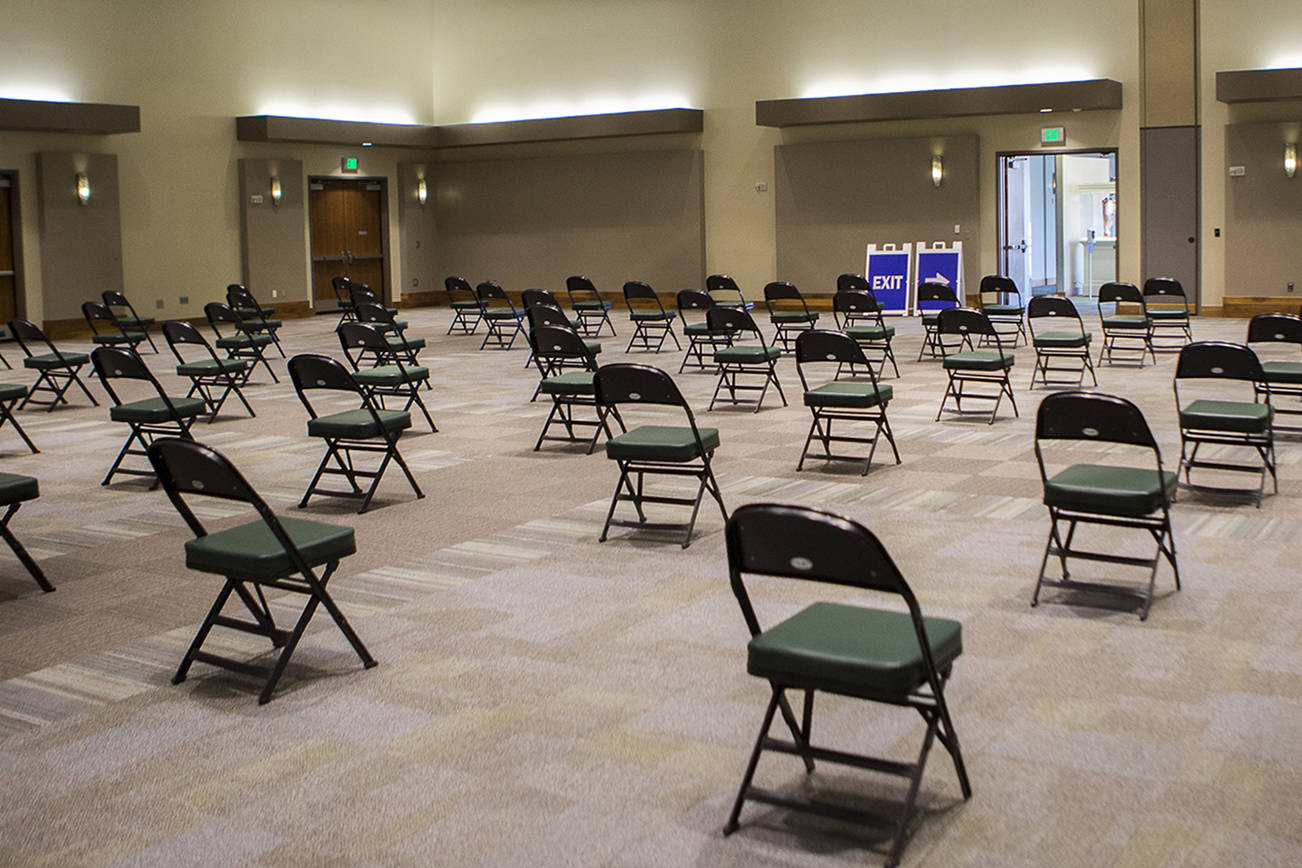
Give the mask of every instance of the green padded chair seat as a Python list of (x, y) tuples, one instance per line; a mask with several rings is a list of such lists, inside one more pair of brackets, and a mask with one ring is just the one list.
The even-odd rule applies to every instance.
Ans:
[(279, 329), (282, 325), (282, 321), (274, 319), (246, 319), (237, 324), (237, 328), (246, 331), (260, 331), (266, 329)]
[(258, 308), (241, 307), (233, 309), (237, 314), (244, 317), (258, 316), (271, 317), (275, 312), (274, 308)]
[[(327, 415), (308, 420), (308, 436), (331, 437), (339, 437), (351, 439), (363, 439), (382, 436), (382, 432), (369, 412), (364, 408)], [(376, 411), (384, 430), (391, 431), (400, 431), (411, 427), (410, 415), (407, 411), (386, 410), (381, 409)]]
[(424, 349), (426, 346), (426, 339), (419, 337), (407, 337), (397, 335), (387, 337), (387, 341), (390, 348), (398, 350), (409, 349)]
[(635, 311), (630, 314), (631, 321), (672, 321), (676, 316), (676, 311)]
[[(187, 541), (184, 545), (187, 567), (200, 571), (252, 579), (274, 579), (292, 575), (295, 571), (288, 554), (264, 521), (258, 520)], [(309, 566), (319, 566), (352, 554), (357, 550), (353, 528), (311, 520), (278, 516), (280, 523)]]
[(924, 311), (921, 318), (924, 325), (935, 325), (938, 323), (939, 315), (939, 310), (934, 310), (932, 311)]
[(719, 349), (713, 354), (713, 358), (716, 363), (765, 363), (779, 358), (781, 354), (780, 348), (751, 345), (736, 345)]
[(1066, 348), (1087, 346), (1091, 341), (1092, 335), (1088, 333), (1064, 332), (1047, 332), (1034, 335), (1033, 347), (1050, 348)]
[(804, 395), (804, 402), (806, 406), (861, 408), (869, 408), (877, 405), (879, 396), (883, 405), (890, 401), (893, 396), (892, 385), (879, 385), (875, 393), (871, 383), (840, 381), (834, 381), (806, 391)]
[(772, 313), (770, 318), (773, 323), (786, 323), (815, 322), (819, 319), (820, 314), (817, 312), (811, 312), (807, 313), (798, 311), (778, 311)]
[(1179, 415), (1181, 427), (1189, 429), (1238, 432), (1243, 433), (1265, 433), (1272, 417), (1270, 404), (1235, 401), (1196, 400), (1181, 410)]
[[(156, 397), (116, 405), (110, 409), (110, 420), (119, 422), (140, 423), (158, 423), (170, 421), (174, 418), (162, 397)], [(185, 398), (172, 397), (171, 402), (180, 418), (190, 418), (206, 412), (206, 403), (202, 398), (196, 397)]]
[(266, 334), (241, 334), (217, 338), (216, 347), (223, 349), (237, 349), (271, 345), (273, 338)]
[(1150, 324), (1150, 317), (1146, 317), (1142, 315), (1115, 315), (1102, 318), (1102, 323), (1106, 328), (1129, 329), (1142, 329), (1147, 328)]
[(38, 480), (33, 477), (8, 473), (0, 473), (0, 505), (8, 506), (20, 502), (33, 499), (39, 496)]
[(209, 376), (224, 372), (233, 373), (242, 372), (247, 366), (247, 361), (239, 359), (206, 359), (197, 361), (186, 363), (177, 366), (176, 373), (180, 376)]
[(99, 345), (115, 346), (122, 344), (132, 344), (144, 341), (148, 338), (144, 332), (124, 332), (126, 333), (100, 334), (96, 334), (91, 337), (92, 342)]
[(429, 378), (429, 371), (427, 367), (410, 365), (401, 367), (395, 364), (374, 367), (367, 369), (361, 369), (353, 373), (354, 380), (363, 385), (370, 386), (386, 386), (399, 384), (404, 382), (403, 371), (405, 370), (408, 380), (423, 380)]
[(1267, 383), (1279, 383), (1302, 384), (1302, 362), (1274, 361), (1268, 361), (1260, 363)]
[(1015, 363), (1015, 356), (1011, 353), (1002, 353), (995, 351), (966, 351), (946, 355), (943, 360), (943, 368), (948, 369), (985, 370), (993, 371), (1012, 368)]
[(1182, 307), (1178, 308), (1152, 307), (1147, 307), (1147, 314), (1150, 319), (1188, 319), (1189, 313), (1187, 309)]
[(504, 308), (483, 309), (483, 316), (489, 319), (502, 320), (518, 319), (524, 316), (522, 312)]
[(24, 367), (40, 370), (45, 370), (84, 365), (89, 362), (89, 355), (78, 353), (63, 352), (58, 354), (52, 353), (29, 356), (24, 359)]
[(576, 301), (572, 303), (572, 308), (577, 311), (581, 310), (586, 311), (603, 311), (610, 310), (612, 306), (612, 302), (595, 300), (587, 301)]
[(1044, 503), (1049, 506), (1091, 513), (1135, 517), (1148, 515), (1161, 508), (1164, 488), (1169, 498), (1173, 495), (1177, 482), (1176, 472), (1163, 471), (1159, 479), (1157, 470), (1105, 465), (1077, 464), (1064, 469), (1046, 482), (1044, 488)]
[[(701, 456), (691, 428), (684, 426), (639, 426), (606, 442), (607, 457), (615, 459), (665, 461), (679, 462), (691, 460)], [(718, 447), (720, 441), (717, 428), (697, 428), (701, 442), (707, 454)]]
[(1000, 304), (982, 305), (981, 311), (989, 315), (1019, 315), (1023, 313), (1024, 309), (1022, 305)]
[(707, 323), (703, 322), (689, 323), (683, 323), (683, 330), (686, 335), (693, 336), (707, 336), (713, 334)]
[(149, 317), (126, 317), (112, 320), (116, 326), (126, 329), (133, 326), (143, 327), (151, 325), (155, 323), (155, 318)]
[(896, 329), (892, 326), (848, 326), (844, 331), (849, 336), (856, 339), (877, 340), (894, 336)]
[(0, 383), (0, 401), (6, 401), (18, 399), (25, 397), (28, 392), (27, 386), (20, 384)]
[(471, 310), (478, 309), (480, 306), (479, 302), (475, 301), (453, 301), (451, 304), (452, 309), (457, 310)]
[(600, 354), (602, 350), (602, 346), (599, 341), (585, 340), (583, 342), (590, 353), (594, 356)]
[(595, 394), (594, 379), (594, 372), (586, 370), (577, 370), (545, 378), (540, 383), (539, 390), (543, 393), (551, 395), (591, 395)]
[[(901, 697), (927, 683), (923, 655), (911, 617), (907, 613), (879, 610), (820, 601), (751, 639), (748, 648), (748, 673), (784, 685), (819, 684), (822, 689), (859, 696)], [(961, 623), (948, 619), (923, 617), (923, 627), (937, 671), (946, 670), (962, 652)]]

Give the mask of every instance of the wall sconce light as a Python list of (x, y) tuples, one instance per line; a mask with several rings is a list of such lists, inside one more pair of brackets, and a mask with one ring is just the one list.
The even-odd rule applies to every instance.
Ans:
[(427, 203), (428, 195), (428, 187), (425, 179), (421, 177), (418, 181), (416, 190), (417, 198), (420, 205), (423, 206)]
[(278, 206), (282, 199), (282, 187), (278, 176), (271, 176), (270, 181), (270, 195), (273, 206)]
[(1284, 159), (1283, 163), (1285, 176), (1292, 179), (1296, 173), (1297, 165), (1297, 145), (1294, 143), (1285, 143), (1284, 148)]
[(84, 206), (88, 204), (91, 194), (90, 186), (88, 176), (84, 173), (77, 173), (76, 178), (76, 193), (79, 203)]
[(942, 185), (944, 172), (943, 171), (943, 160), (941, 155), (933, 155), (931, 162), (931, 179), (934, 186), (938, 188)]

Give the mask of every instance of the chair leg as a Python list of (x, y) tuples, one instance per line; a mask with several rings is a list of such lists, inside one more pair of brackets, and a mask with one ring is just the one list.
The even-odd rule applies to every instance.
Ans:
[(0, 535), (5, 541), (42, 590), (47, 593), (52, 592), (56, 589), (48, 580), (39, 566), (12, 532), (9, 527), (9, 523), (20, 507), (21, 503), (12, 503), (0, 521)]
[(179, 684), (185, 680), (189, 669), (195, 659), (236, 585), (236, 580), (227, 577), (225, 584), (214, 602), (182, 659), (172, 679), (172, 684)]
[(14, 399), (4, 404), (0, 404), (0, 428), (7, 421), (11, 423), (33, 455), (40, 452), (13, 414), (13, 407), (17, 399)]
[(767, 735), (777, 708), (780, 694), (776, 688), (766, 710), (763, 721), (729, 817), (723, 828), (723, 832), (726, 837), (736, 831), (739, 825), (738, 821), (745, 799), (746, 794), (749, 789), (754, 776)]

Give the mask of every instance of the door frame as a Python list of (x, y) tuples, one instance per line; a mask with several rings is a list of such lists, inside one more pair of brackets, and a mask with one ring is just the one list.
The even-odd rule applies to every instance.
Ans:
[[(1014, 157), (1051, 156), (1090, 154), (1110, 155), (1114, 156), (1115, 174), (1114, 181), (1117, 191), (1116, 243), (1113, 248), (1117, 265), (1114, 273), (1120, 275), (1119, 266), (1121, 249), (1121, 214), (1120, 203), (1121, 173), (1118, 147), (1082, 147), (1078, 148), (1041, 148), (1032, 150), (1024, 149), (995, 151), (995, 204), (996, 208), (995, 221), (995, 260), (997, 269), (1002, 260), (1002, 249), (1005, 242), (1005, 230), (1002, 210), (1005, 192), (1003, 174), (1001, 170), (1003, 159)], [(1061, 279), (1059, 279), (1059, 291), (1062, 292)], [(1059, 262), (1059, 274), (1061, 275), (1061, 262)]]
[(311, 277), (313, 265), (312, 259), (311, 216), (311, 184), (320, 182), (378, 183), (380, 187), (380, 210), (381, 244), (384, 266), (384, 275), (381, 296), (386, 304), (392, 304), (392, 280), (393, 260), (390, 239), (389, 204), (389, 176), (322, 174), (308, 174), (307, 176), (306, 219), (308, 236), (307, 253), (309, 279), (308, 296), (311, 307), (315, 310), (315, 298), (312, 290)]
[[(0, 179), (8, 180), (10, 188), (10, 228), (12, 239), (15, 303), (15, 315), (20, 318), (27, 318), (25, 277), (23, 250), (22, 212), (21, 203), (22, 194), (19, 170), (0, 168)], [(0, 323), (0, 337), (11, 339), (6, 324)]]

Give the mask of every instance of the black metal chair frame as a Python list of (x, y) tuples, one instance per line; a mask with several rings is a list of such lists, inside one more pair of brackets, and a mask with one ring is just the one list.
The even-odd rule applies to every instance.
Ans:
[[(1302, 348), (1302, 317), (1293, 314), (1277, 313), (1255, 315), (1249, 322), (1246, 342), (1250, 345), (1254, 343), (1286, 343)], [(1255, 384), (1255, 394), (1258, 400), (1264, 400), (1272, 406), (1275, 415), (1302, 416), (1302, 407), (1290, 406), (1281, 401), (1277, 402), (1274, 398), (1287, 396), (1302, 401), (1302, 383), (1280, 378), (1273, 378), (1268, 367), (1270, 361), (1264, 361), (1263, 366), (1263, 381)], [(1272, 426), (1275, 432), (1302, 433), (1302, 425), (1283, 425), (1276, 423)], [(1302, 365), (1302, 357), (1297, 362)]]
[(340, 315), (340, 319), (336, 326), (346, 321), (356, 319), (349, 288), (352, 283), (350, 277), (339, 275), (331, 278), (331, 286), (336, 298), (336, 304)]
[[(1026, 310), (1026, 323), (1030, 330), (1030, 342), (1036, 355), (1030, 383), (1027, 389), (1034, 389), (1038, 375), (1042, 386), (1082, 388), (1084, 372), (1090, 372), (1093, 386), (1098, 385), (1089, 344), (1091, 334), (1085, 331), (1083, 320), (1075, 306), (1066, 296), (1032, 296)], [(1054, 325), (1074, 323), (1085, 340), (1080, 346), (1062, 347), (1036, 345), (1036, 320), (1052, 321)], [(1049, 380), (1050, 373), (1072, 373), (1076, 375), (1076, 380)], [(1081, 363), (1077, 366), (1065, 366), (1055, 363), (1067, 359), (1077, 359)]]
[[(138, 352), (138, 345), (146, 340), (147, 336), (144, 331), (129, 332), (107, 306), (101, 302), (87, 301), (81, 305), (83, 316), (92, 332), (92, 342), (103, 345), (126, 345)], [(109, 323), (111, 330), (102, 331), (97, 323)]]
[(938, 331), (939, 311), (935, 322), (928, 322), (926, 316), (931, 311), (924, 311), (920, 305), (931, 302), (948, 304), (950, 308), (957, 308), (961, 306), (955, 289), (947, 284), (924, 282), (917, 287), (917, 304), (924, 331), (924, 337), (917, 361), (921, 362), (925, 354), (934, 359), (944, 357), (945, 353)]
[[(1002, 325), (1015, 325), (1015, 329), (1010, 329), (1000, 333), (1006, 338), (1011, 336), (1013, 348), (1017, 347), (1019, 338), (1022, 343), (1029, 343), (1025, 322), (1026, 305), (1016, 284), (1011, 278), (1001, 275), (985, 275), (980, 281), (978, 291), (978, 299), (980, 307), (997, 329)], [(1019, 310), (1016, 314), (1005, 312), (993, 312), (986, 309), (990, 305), (1003, 305), (1009, 296), (1016, 300), (1016, 304)]]
[[(278, 321), (269, 320), (264, 309), (247, 289), (242, 284), (232, 284), (227, 286), (227, 304), (240, 320), (236, 327), (241, 331), (251, 334), (264, 333), (271, 337), (273, 344), (283, 359), (287, 357), (279, 339), (278, 332), (282, 324)], [(252, 313), (244, 314), (245, 309)]]
[[(526, 309), (526, 320), (529, 326), (530, 350), (527, 366), (535, 363), (532, 338), (533, 331), (543, 325), (564, 329), (574, 332), (582, 342), (587, 338), (577, 330), (575, 321), (571, 320), (559, 306), (549, 304), (537, 303)], [(548, 369), (556, 373), (562, 372), (565, 367), (585, 367), (583, 360), (575, 356), (557, 356), (549, 362)], [(530, 400), (535, 401), (540, 391), (541, 379)], [(589, 352), (594, 355), (601, 347), (598, 343), (598, 350)]]
[[(538, 452), (545, 440), (588, 443), (586, 454), (591, 454), (603, 431), (609, 440), (612, 435), (607, 417), (600, 412), (596, 402), (594, 385), (593, 392), (585, 395), (548, 392), (552, 405), (533, 449)], [(539, 387), (535, 392), (535, 396), (540, 392), (543, 381), (578, 367), (595, 375), (599, 365), (582, 338), (572, 327), (539, 323), (532, 326), (529, 337), (533, 359), (540, 374)], [(591, 420), (576, 417), (575, 408), (592, 408), (595, 415)], [(548, 434), (549, 428), (558, 421), (566, 429), (566, 436)], [(623, 431), (627, 431), (616, 407), (610, 413)], [(593, 428), (591, 437), (577, 435), (575, 428)]]
[[(410, 365), (419, 365), (418, 357), (421, 347), (410, 340), (406, 334), (406, 323), (397, 320), (396, 313), (383, 305), (359, 301), (355, 308), (355, 321), (373, 326), (385, 336), (388, 348), (383, 355), (377, 355), (374, 361), (376, 365), (384, 364), (388, 360), (402, 356)], [(433, 389), (428, 380), (423, 383), (427, 389)], [(393, 345), (396, 339), (401, 346)]]
[[(246, 379), (249, 366), (247, 360), (239, 360), (243, 366), (239, 372), (224, 368), (214, 348), (191, 323), (180, 320), (169, 320), (162, 323), (162, 333), (178, 363), (177, 375), (188, 377), (192, 384), (185, 397), (191, 397), (197, 393), (204, 401), (210, 412), (208, 423), (214, 422), (222, 407), (232, 392), (239, 399), (251, 417), (257, 417), (255, 412), (243, 394), (240, 385)], [(182, 374), (180, 368), (189, 363), (180, 348), (185, 345), (202, 347), (208, 359), (215, 363), (211, 374)]]
[(838, 288), (833, 297), (833, 316), (838, 329), (843, 330), (863, 325), (880, 329), (882, 338), (853, 337), (863, 351), (879, 353), (879, 358), (875, 360), (877, 368), (874, 372), (876, 377), (883, 376), (885, 362), (890, 361), (896, 378), (900, 375), (892, 345), (892, 335), (888, 332), (880, 304), (865, 278), (859, 275), (843, 274), (838, 279)]
[(111, 311), (116, 308), (125, 308), (130, 314), (131, 320), (127, 323), (133, 327), (138, 327), (145, 335), (145, 339), (156, 354), (159, 352), (149, 332), (149, 323), (141, 322), (142, 318), (138, 315), (133, 306), (127, 298), (124, 293), (112, 290), (105, 290), (101, 295), (102, 301)]
[[(272, 510), (228, 460), (207, 446), (189, 441), (161, 439), (150, 447), (149, 458), (170, 500), (198, 539), (208, 533), (182, 495), (201, 495), (250, 504), (285, 551), (294, 571), (288, 575), (271, 579), (229, 575), (186, 652), (172, 680), (175, 685), (184, 681), (192, 664), (197, 661), (249, 675), (267, 677), (259, 696), (259, 705), (268, 702), (318, 606), (324, 607), (367, 670), (378, 665), (325, 588), (339, 566), (339, 560), (329, 561), (320, 575), (309, 565)], [(266, 637), (279, 652), (271, 670), (201, 650), (214, 625)], [(264, 586), (308, 597), (292, 630), (278, 627), (263, 590)], [(221, 613), (233, 593), (246, 608), (252, 621), (226, 616)]]
[[(1268, 415), (1264, 433), (1238, 432), (1217, 428), (1202, 428), (1186, 426), (1180, 396), (1181, 380), (1214, 380), (1243, 382), (1252, 385), (1255, 403), (1258, 385), (1265, 376), (1254, 351), (1244, 345), (1218, 341), (1201, 341), (1187, 344), (1181, 350), (1173, 383), (1176, 406), (1181, 416), (1180, 425), (1181, 448), (1180, 469), (1185, 476), (1181, 487), (1193, 491), (1254, 497), (1257, 508), (1261, 506), (1267, 474), (1271, 478), (1275, 493), (1279, 493), (1273, 431), (1273, 419)], [(1255, 489), (1242, 489), (1191, 483), (1190, 472), (1194, 468), (1259, 474), (1259, 486)], [(1262, 461), (1259, 466), (1224, 460), (1198, 458), (1199, 448), (1206, 444), (1235, 446), (1252, 448)]]
[[(1154, 352), (1179, 352), (1184, 345), (1193, 341), (1191, 326), (1191, 307), (1187, 295), (1178, 280), (1168, 277), (1155, 277), (1145, 280), (1142, 291), (1151, 322), (1151, 345)], [(1184, 314), (1171, 317), (1153, 315), (1156, 309), (1177, 307), (1182, 308)], [(1180, 335), (1171, 335), (1171, 331), (1178, 331)]]
[[(88, 362), (74, 362), (54, 345), (40, 328), (27, 320), (11, 320), (8, 324), (10, 333), (18, 343), (26, 357), (35, 357), (30, 347), (38, 342), (44, 343), (48, 350), (63, 364), (52, 368), (36, 368), (38, 376), (17, 408), (22, 411), (28, 404), (44, 405), (49, 413), (60, 403), (69, 404), (64, 394), (75, 383), (96, 407), (99, 403), (80, 378), (79, 372)], [(54, 396), (48, 401), (35, 398), (36, 392), (49, 391)]]
[[(476, 291), (481, 304), (482, 315), (487, 326), (487, 330), (479, 348), (483, 350), (491, 344), (493, 349), (510, 350), (518, 336), (525, 336), (522, 320), (526, 312), (517, 309), (501, 286), (491, 281), (485, 281), (478, 285)], [(510, 317), (489, 317), (490, 301), (504, 306), (505, 310), (509, 311)], [(502, 307), (496, 309), (502, 311)]]
[[(170, 420), (165, 422), (145, 422), (127, 421), (130, 431), (122, 447), (101, 483), (104, 487), (109, 485), (115, 475), (122, 474), (154, 478), (153, 489), (158, 483), (154, 471), (121, 466), (128, 456), (146, 457), (151, 443), (158, 437), (170, 437), (192, 440), (191, 428), (193, 419), (182, 416), (169, 396), (138, 354), (133, 351), (114, 347), (96, 347), (91, 354), (92, 366), (115, 407), (131, 403), (124, 402), (113, 387), (112, 379), (125, 379), (148, 382), (167, 409)], [(140, 449), (131, 449), (138, 442)]]
[[(762, 332), (749, 313), (740, 309), (715, 306), (706, 311), (706, 320), (710, 331), (723, 336), (723, 346), (715, 349), (714, 362), (718, 370), (718, 380), (707, 411), (712, 411), (723, 389), (727, 389), (729, 402), (734, 405), (754, 404), (754, 411), (758, 414), (770, 383), (775, 387), (785, 407), (788, 403), (777, 374), (775, 358), (767, 358), (769, 347)], [(734, 347), (739, 336), (747, 333), (755, 335), (766, 357), (763, 364), (719, 359), (720, 352)], [(737, 397), (739, 392), (759, 392), (758, 397), (753, 401)], [(764, 378), (760, 385), (742, 382), (741, 378)]]
[[(712, 452), (705, 449), (694, 415), (689, 405), (668, 373), (648, 365), (620, 363), (601, 366), (594, 377), (596, 401), (602, 418), (617, 412), (619, 404), (658, 405), (679, 407), (684, 413), (696, 444), (696, 457), (681, 462), (622, 458), (616, 459), (620, 474), (599, 540), (605, 542), (612, 525), (648, 529), (685, 529), (681, 548), (688, 548), (704, 494), (708, 492), (718, 504), (725, 521), (728, 515), (711, 464)], [(643, 481), (647, 474), (692, 477), (698, 480), (698, 489), (694, 498), (646, 494)], [(642, 506), (647, 503), (692, 506), (691, 516), (686, 524), (649, 523)], [(614, 520), (614, 514), (620, 501), (632, 502), (638, 521)]]
[[(341, 363), (329, 357), (315, 354), (300, 354), (291, 358), (288, 364), (290, 376), (300, 400), (312, 420), (319, 416), (307, 395), (309, 391), (321, 389), (356, 393), (362, 406), (371, 417), (379, 434), (374, 438), (358, 439), (340, 436), (322, 436), (327, 450), (297, 507), (305, 509), (312, 495), (361, 498), (360, 514), (366, 511), (390, 462), (396, 461), (419, 500), (425, 496), (398, 449), (398, 442), (401, 432), (385, 429), (374, 402)], [(318, 484), (326, 474), (344, 476), (352, 490), (346, 491), (319, 488)], [(354, 461), (354, 454), (382, 454), (381, 461), (375, 470), (358, 469)], [(364, 492), (357, 483), (358, 479), (370, 479), (370, 485)]]
[[(1146, 620), (1152, 604), (1158, 570), (1163, 557), (1172, 566), (1176, 590), (1182, 588), (1170, 515), (1172, 500), (1167, 489), (1162, 486), (1158, 511), (1143, 516), (1063, 508), (1046, 503), (1051, 523), (1050, 531), (1031, 604), (1038, 607), (1041, 590), (1046, 587), (1124, 596), (1141, 601), (1140, 620)], [(1037, 412), (1034, 449), (1043, 485), (1049, 482), (1041, 442), (1063, 440), (1132, 446), (1151, 451), (1159, 480), (1164, 470), (1160, 450), (1142, 413), (1136, 405), (1124, 398), (1095, 392), (1063, 391), (1045, 396)], [(1120, 555), (1114, 551), (1102, 552), (1072, 547), (1079, 524), (1141, 529), (1149, 532), (1157, 548), (1151, 558)], [(1142, 590), (1130, 585), (1072, 580), (1068, 566), (1069, 559), (1144, 567), (1149, 570), (1147, 586)], [(1059, 560), (1062, 577), (1054, 580), (1046, 576), (1046, 568), (1051, 557)], [(1068, 524), (1065, 536), (1059, 527), (1063, 523)]]
[[(386, 405), (386, 398), (396, 398), (405, 401), (402, 411), (410, 412), (413, 404), (419, 408), (433, 433), (437, 433), (438, 429), (420, 395), (421, 384), (428, 385), (428, 374), (423, 378), (414, 377), (404, 361), (403, 354), (392, 352), (386, 335), (369, 323), (358, 321), (340, 323), (337, 333), (343, 352), (354, 372), (362, 371), (362, 363), (368, 355), (373, 359), (383, 359), (383, 365), (397, 367), (401, 382), (389, 385), (370, 384), (357, 380), (357, 384), (380, 409), (389, 409)], [(375, 367), (381, 366), (382, 362), (376, 362)]]
[[(764, 294), (766, 307), (775, 330), (774, 345), (780, 344), (783, 353), (788, 355), (794, 352), (794, 345), (796, 338), (800, 332), (816, 328), (818, 315), (810, 311), (802, 294), (793, 284), (783, 281), (774, 281), (764, 285)], [(798, 322), (778, 322), (774, 316), (783, 312), (802, 313), (804, 318)], [(792, 307), (799, 306), (799, 310), (786, 311), (781, 308), (788, 305)]]
[[(673, 339), (676, 349), (682, 349), (673, 327), (674, 312), (665, 309), (657, 293), (646, 283), (639, 281), (627, 281), (622, 288), (626, 305), (634, 331), (625, 352), (632, 352), (635, 346), (638, 350), (659, 353), (667, 336)], [(646, 306), (637, 307), (635, 301)]]
[[(884, 432), (898, 465), (901, 461), (896, 442), (887, 417), (888, 399), (884, 399), (878, 386), (878, 379), (858, 342), (842, 331), (809, 330), (798, 336), (796, 346), (796, 365), (803, 391), (809, 393), (810, 387), (807, 371), (810, 365), (836, 364), (837, 368), (831, 380), (838, 381), (843, 367), (848, 365), (853, 372), (856, 365), (864, 367), (877, 400), (871, 409), (808, 404), (813, 418), (796, 470), (801, 472), (812, 442), (817, 439), (823, 448), (823, 454), (812, 456), (827, 461), (853, 461), (865, 464), (861, 475), (867, 476), (880, 438)], [(833, 434), (833, 424), (836, 420), (856, 424), (869, 423), (875, 425), (872, 437)], [(831, 443), (847, 443), (870, 444), (867, 457), (835, 454), (831, 450)]]
[[(936, 419), (940, 420), (950, 396), (954, 396), (956, 407), (950, 411), (959, 414), (985, 413), (983, 410), (971, 411), (962, 409), (963, 398), (994, 401), (987, 424), (993, 424), (1003, 395), (1007, 395), (1013, 407), (1015, 416), (1019, 416), (1012, 385), (1009, 367), (1002, 366), (996, 371), (946, 367), (948, 381)], [(983, 312), (966, 308), (946, 308), (938, 315), (936, 340), (944, 357), (964, 349), (976, 350), (972, 338), (977, 337), (984, 346), (988, 340), (993, 343), (993, 352), (1003, 355), (1012, 355), (1012, 351), (1005, 352), (1002, 337)], [(983, 393), (964, 393), (967, 383), (987, 383), (999, 385), (999, 391), (993, 394)], [(952, 351), (947, 339), (952, 336), (958, 339)]]
[[(812, 680), (770, 681), (771, 698), (723, 834), (729, 835), (737, 831), (744, 802), (751, 801), (801, 811), (841, 821), (879, 826), (894, 830), (886, 866), (897, 865), (906, 842), (929, 752), (937, 740), (951, 756), (964, 801), (972, 794), (958, 739), (943, 692), (952, 672), (952, 664), (941, 671), (934, 663), (918, 601), (884, 547), (868, 529), (845, 517), (805, 507), (774, 504), (749, 504), (738, 508), (727, 524), (726, 535), (731, 585), (752, 638), (763, 632), (743, 579), (744, 574), (818, 582), (889, 594), (903, 598), (917, 638), (923, 662), (925, 684), (903, 696), (885, 695)], [(815, 746), (812, 742), (813, 705), (816, 691), (914, 709), (926, 723), (926, 732), (916, 762), (909, 763)], [(752, 784), (763, 751), (799, 756), (808, 775), (814, 773), (816, 760), (901, 777), (909, 782), (900, 814), (894, 820), (817, 801), (798, 800)], [(790, 741), (768, 735), (778, 712), (792, 735)], [(798, 719), (786, 695), (788, 690), (804, 692), (802, 716)]]
[[(259, 362), (267, 371), (274, 382), (279, 383), (279, 379), (266, 358), (264, 352), (264, 345), (259, 344), (256, 339), (258, 335), (240, 329), (240, 318), (229, 305), (219, 302), (209, 302), (204, 307), (205, 316), (217, 339), (219, 347), (222, 341), (243, 341), (238, 345), (223, 347), (229, 358), (245, 360), (249, 363), (241, 380), (241, 385), (247, 384)], [(232, 327), (231, 335), (223, 335), (218, 322), (226, 323)], [(349, 313), (350, 319), (352, 315), (351, 309)]]
[[(1118, 363), (1113, 357), (1114, 351), (1119, 350), (1130, 353), (1138, 350), (1138, 358), (1122, 358), (1120, 362), (1126, 364), (1137, 363), (1142, 369), (1146, 355), (1151, 356), (1155, 364), (1157, 360), (1152, 343), (1153, 331), (1153, 321), (1148, 317), (1146, 303), (1140, 290), (1132, 284), (1121, 282), (1107, 282), (1100, 287), (1097, 301), (1103, 337), (1100, 346), (1098, 364), (1102, 364), (1105, 356), (1109, 365)], [(1139, 305), (1140, 314), (1148, 324), (1144, 327), (1129, 327), (1109, 326), (1104, 311), (1104, 304), (1113, 304), (1114, 316), (1118, 316), (1121, 303)]]
[[(453, 315), (447, 334), (458, 333), (468, 335), (474, 334), (482, 321), (482, 305), (478, 296), (467, 280), (458, 276), (448, 276), (444, 281), (445, 289)], [(474, 302), (474, 308), (456, 306), (460, 302)]]
[[(712, 360), (707, 362), (705, 355), (707, 348), (711, 355), (718, 347), (727, 345), (726, 339), (709, 331), (708, 324), (704, 318), (695, 323), (688, 323), (688, 311), (701, 311), (703, 316), (711, 308), (719, 305), (708, 292), (692, 289), (683, 289), (676, 294), (676, 304), (684, 335), (688, 339), (689, 343), (678, 371), (681, 374), (689, 364), (699, 370), (716, 370), (717, 366)], [(699, 329), (689, 330), (689, 326), (705, 326), (706, 330), (702, 333)]]
[(3, 538), (27, 571), (45, 593), (53, 592), (55, 588), (49, 581), (41, 568), (14, 534), (9, 526), (11, 521), (18, 511), (22, 502), (10, 503), (0, 521), (0, 538)]
[[(612, 336), (618, 336), (609, 314), (613, 306), (611, 302), (605, 300), (590, 279), (581, 275), (572, 275), (566, 279), (567, 294), (572, 309), (578, 321), (577, 331), (582, 335), (588, 337), (600, 337), (603, 328), (608, 326)], [(597, 307), (578, 307), (575, 302), (591, 304), (595, 303)]]
[(734, 279), (726, 274), (714, 274), (707, 276), (706, 291), (717, 306), (737, 308), (750, 312), (754, 307), (754, 303), (746, 298)]
[(0, 399), (0, 429), (7, 421), (14, 428), (32, 453), (36, 454), (40, 452), (18, 421), (14, 413), (15, 405), (26, 398), (26, 391), (23, 395), (18, 395), (5, 399)]

